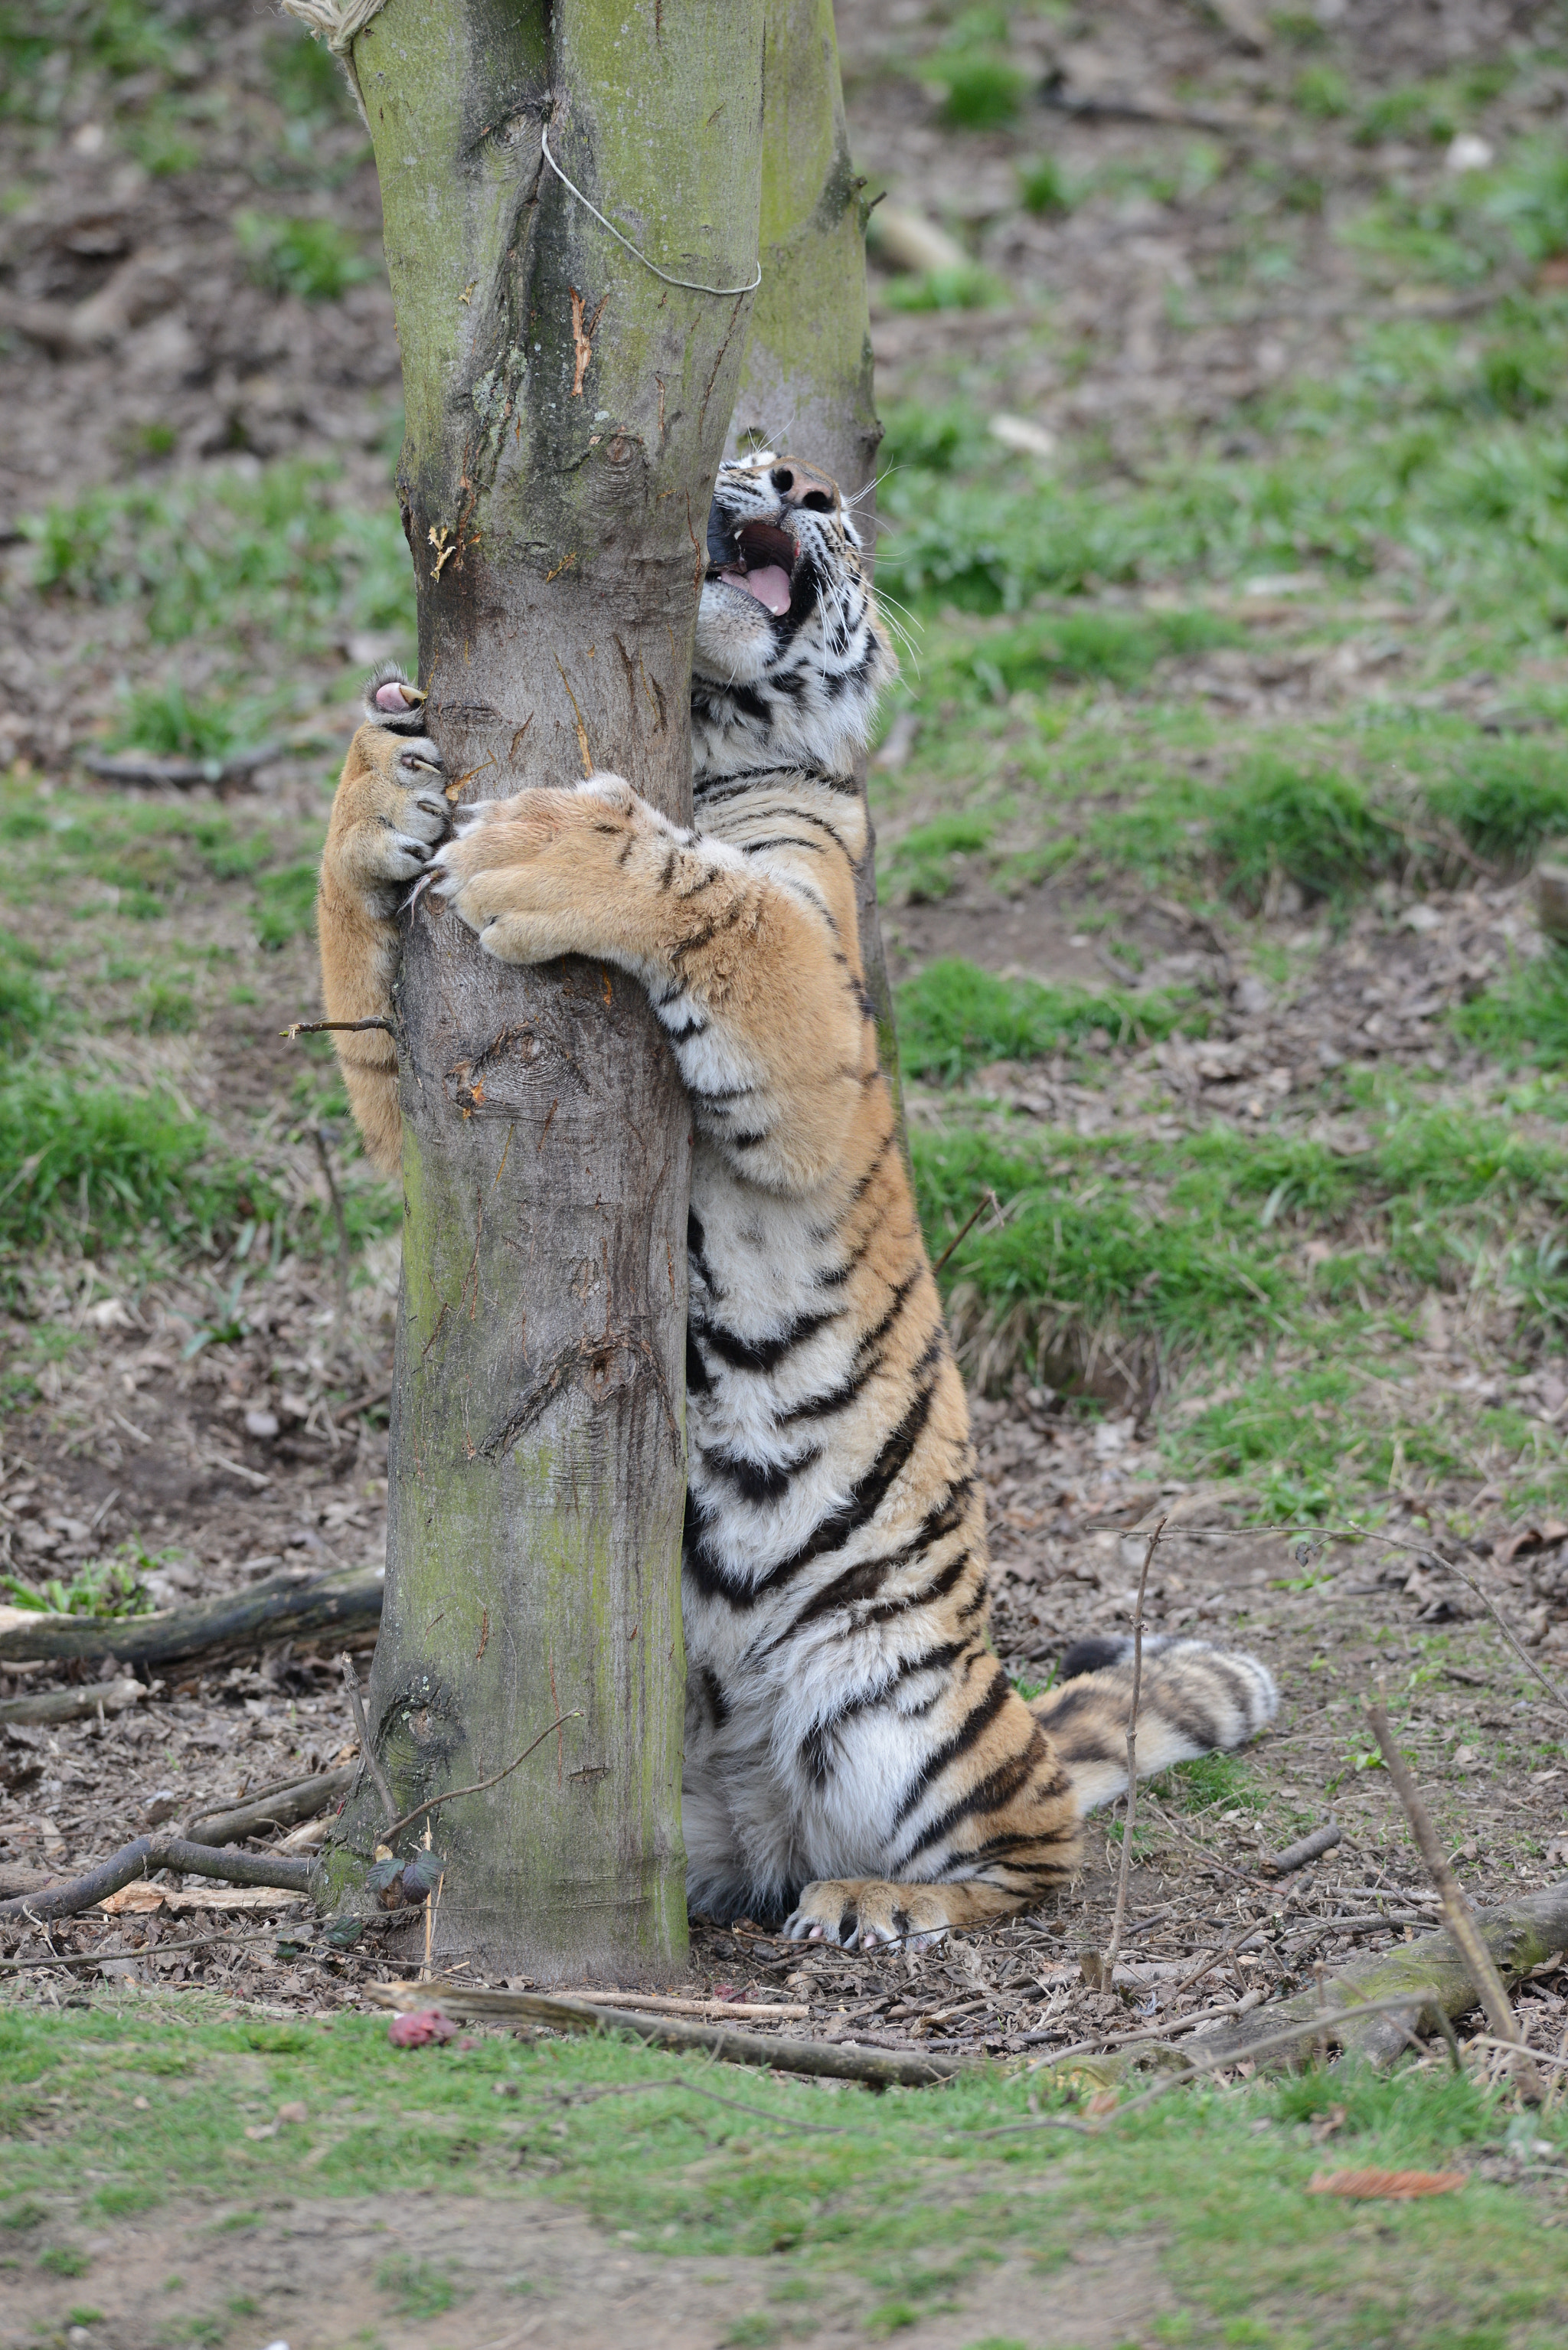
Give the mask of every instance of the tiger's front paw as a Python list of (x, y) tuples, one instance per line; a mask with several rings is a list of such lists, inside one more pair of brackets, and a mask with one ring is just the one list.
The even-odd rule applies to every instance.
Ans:
[(831, 1942), (844, 1948), (867, 1950), (897, 1943), (918, 1950), (930, 1947), (944, 1937), (949, 1921), (940, 1887), (902, 1886), (881, 1880), (820, 1880), (805, 1887), (784, 1929), (786, 1939)]
[(570, 953), (609, 952), (618, 941), (613, 903), (641, 805), (622, 779), (607, 774), (571, 787), (529, 789), (504, 801), (479, 803), (457, 811), (457, 832), (436, 853), (434, 888), (478, 938), (485, 951), (507, 962), (531, 964)]
[(398, 675), (374, 678), (366, 701), (367, 722), (355, 735), (336, 800), (327, 847), (327, 861), (337, 879), (348, 889), (379, 899), (423, 873), (452, 821), (441, 751), (423, 731), (422, 696)]

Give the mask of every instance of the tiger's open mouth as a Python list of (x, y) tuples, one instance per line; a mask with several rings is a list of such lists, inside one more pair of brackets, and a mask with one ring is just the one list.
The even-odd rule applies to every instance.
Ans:
[(711, 512), (708, 531), (708, 553), (712, 568), (708, 575), (754, 597), (775, 617), (788, 611), (791, 599), (791, 576), (799, 552), (794, 539), (782, 527), (753, 520), (736, 526), (722, 515), (716, 504)]

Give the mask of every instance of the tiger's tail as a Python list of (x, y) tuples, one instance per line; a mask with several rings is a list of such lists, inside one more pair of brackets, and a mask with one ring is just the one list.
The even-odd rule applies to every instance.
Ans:
[[(1272, 1721), (1279, 1702), (1275, 1679), (1263, 1663), (1247, 1653), (1220, 1649), (1200, 1640), (1156, 1637), (1144, 1638), (1136, 1743), (1138, 1776), (1153, 1775), (1176, 1762), (1242, 1746)], [(1134, 1673), (1134, 1640), (1125, 1636), (1075, 1642), (1063, 1660), (1059, 1684), (1030, 1701), (1031, 1710), (1049, 1736), (1072, 1777), (1082, 1814), (1104, 1806), (1121, 1794), (1127, 1784), (1126, 1739)]]

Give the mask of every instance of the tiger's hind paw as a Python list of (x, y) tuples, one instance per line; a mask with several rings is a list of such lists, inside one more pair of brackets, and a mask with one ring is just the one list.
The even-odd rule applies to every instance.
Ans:
[(846, 1949), (865, 1950), (896, 1945), (917, 1950), (933, 1946), (944, 1938), (950, 1920), (944, 1888), (938, 1886), (901, 1886), (880, 1880), (823, 1880), (806, 1886), (784, 1929), (787, 1939), (826, 1941)]

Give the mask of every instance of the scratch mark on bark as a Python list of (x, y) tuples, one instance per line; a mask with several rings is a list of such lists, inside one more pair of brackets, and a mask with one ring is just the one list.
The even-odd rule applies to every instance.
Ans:
[(557, 654), (556, 662), (575, 713), (577, 740), (585, 776), (590, 775), (595, 771), (586, 726), (581, 711), (564, 667)]
[(552, 1102), (541, 1131), (535, 1151), (541, 1153), (559, 1105), (559, 1097)]
[(592, 340), (607, 303), (608, 296), (603, 296), (590, 317), (587, 316), (585, 300), (576, 287), (569, 288), (575, 361), (572, 398), (582, 398), (586, 373), (592, 357)]
[(511, 1141), (515, 1129), (515, 1120), (509, 1125), (501, 1159), (492, 1183), (492, 1189), (498, 1183), (509, 1153)]
[(479, 1643), (474, 1660), (476, 1663), (482, 1659), (488, 1644), (490, 1626), (487, 1608), (482, 1608), (482, 1624)]

